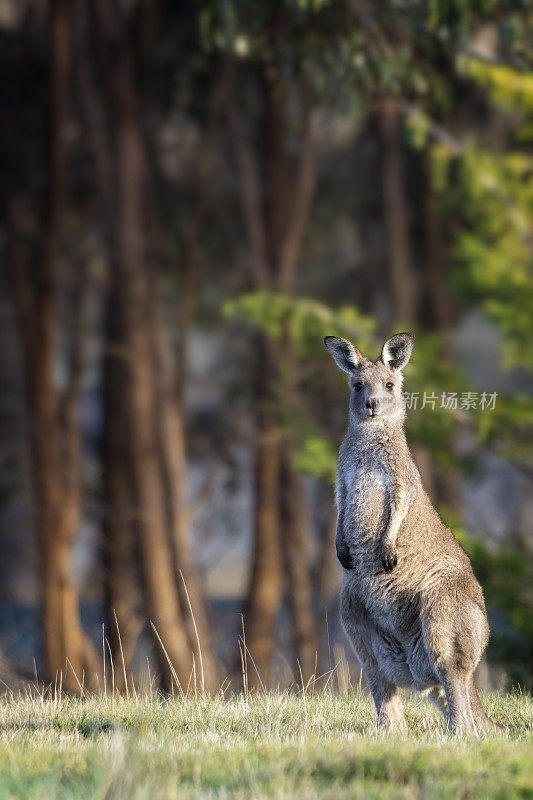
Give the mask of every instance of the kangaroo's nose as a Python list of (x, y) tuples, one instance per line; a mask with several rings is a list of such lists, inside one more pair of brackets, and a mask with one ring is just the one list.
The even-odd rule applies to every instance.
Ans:
[(370, 410), (372, 412), (374, 412), (376, 408), (376, 401), (374, 398), (370, 398), (366, 403), (366, 408)]

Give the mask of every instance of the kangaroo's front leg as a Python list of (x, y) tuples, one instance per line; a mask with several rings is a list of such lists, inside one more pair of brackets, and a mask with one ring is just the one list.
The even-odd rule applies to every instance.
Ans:
[(354, 563), (344, 536), (344, 522), (346, 499), (346, 488), (344, 482), (338, 475), (335, 488), (336, 502), (338, 510), (337, 527), (335, 541), (337, 557), (343, 568), (349, 570), (354, 568)]
[(398, 557), (396, 548), (398, 531), (407, 513), (409, 506), (409, 497), (404, 484), (391, 477), (391, 485), (389, 495), (389, 521), (380, 541), (380, 558), (385, 572), (391, 572), (397, 564)]
[(344, 506), (340, 506), (338, 513), (336, 538), (335, 540), (337, 557), (343, 568), (349, 570), (354, 569), (354, 562), (348, 546), (345, 540), (343, 531), (344, 515)]

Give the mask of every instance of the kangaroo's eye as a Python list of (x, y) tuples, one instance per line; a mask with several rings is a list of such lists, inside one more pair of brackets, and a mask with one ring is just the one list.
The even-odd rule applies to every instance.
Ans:
[(356, 391), (360, 391), (361, 390), (363, 386), (362, 382), (356, 382), (354, 385), (354, 387)]
[(386, 387), (388, 390), (392, 390), (394, 388), (394, 384), (390, 381), (386, 383)]

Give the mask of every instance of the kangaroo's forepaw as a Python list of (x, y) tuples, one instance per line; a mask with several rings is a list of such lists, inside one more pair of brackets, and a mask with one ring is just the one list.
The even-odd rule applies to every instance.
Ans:
[(388, 545), (384, 544), (381, 551), (381, 561), (385, 572), (390, 573), (394, 568), (397, 564), (397, 553), (395, 549)]
[(342, 546), (337, 548), (337, 557), (343, 568), (349, 570), (353, 569), (355, 565), (349, 549), (348, 547)]

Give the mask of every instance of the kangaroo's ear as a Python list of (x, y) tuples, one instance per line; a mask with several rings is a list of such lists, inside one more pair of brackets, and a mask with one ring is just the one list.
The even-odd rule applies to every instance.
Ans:
[(335, 361), (338, 367), (345, 372), (350, 373), (359, 366), (363, 358), (361, 354), (348, 340), (339, 337), (329, 336), (325, 336), (324, 341), (325, 345)]
[(402, 370), (409, 361), (413, 348), (415, 337), (412, 333), (405, 332), (396, 334), (384, 343), (381, 354), (380, 359), (383, 363), (391, 369), (397, 371)]

